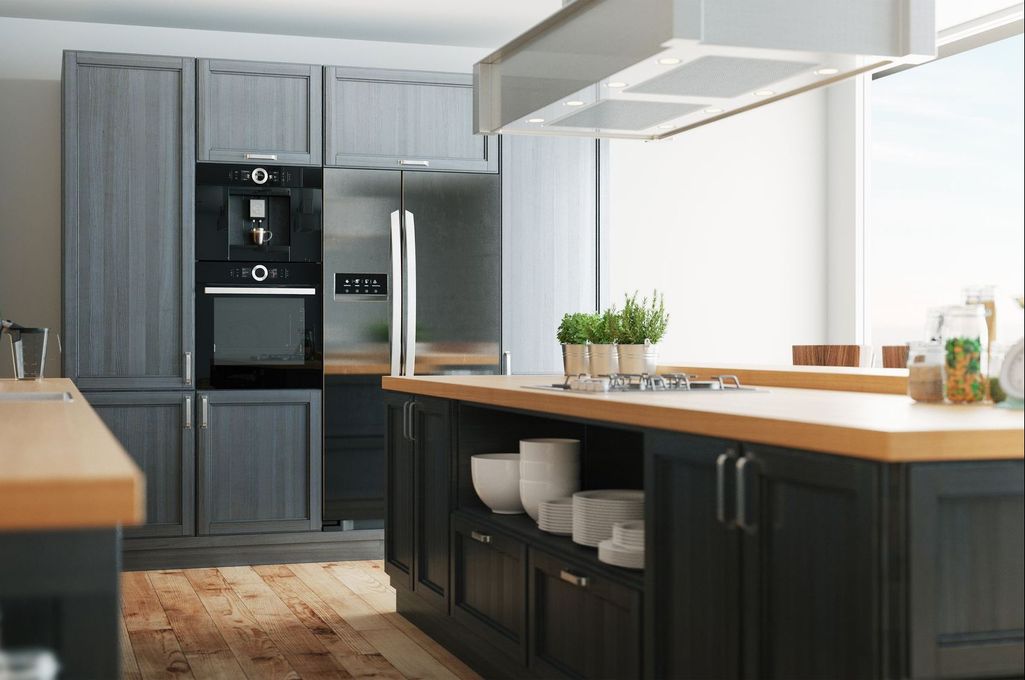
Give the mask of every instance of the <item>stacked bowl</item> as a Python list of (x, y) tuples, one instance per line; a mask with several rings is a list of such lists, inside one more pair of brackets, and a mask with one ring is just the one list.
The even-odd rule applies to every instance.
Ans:
[(633, 569), (644, 569), (644, 521), (630, 521), (628, 522), (618, 522), (613, 525), (611, 538), (603, 540), (598, 544), (598, 555), (600, 561), (617, 566)]
[(557, 535), (568, 536), (572, 534), (573, 528), (573, 502), (571, 497), (557, 499), (539, 502), (539, 509), (538, 527), (543, 531)]
[(582, 491), (573, 494), (573, 542), (597, 548), (601, 542), (612, 537), (614, 523), (642, 519), (644, 514), (644, 492), (640, 490), (624, 489)]
[(496, 514), (518, 514), (523, 512), (518, 489), (520, 456), (514, 453), (491, 453), (471, 456), (471, 472), (473, 487), (479, 498)]
[(547, 438), (525, 439), (520, 441), (519, 486), (521, 503), (528, 515), (537, 522), (539, 518), (539, 504), (543, 501), (569, 497), (580, 488), (580, 441), (575, 439)]

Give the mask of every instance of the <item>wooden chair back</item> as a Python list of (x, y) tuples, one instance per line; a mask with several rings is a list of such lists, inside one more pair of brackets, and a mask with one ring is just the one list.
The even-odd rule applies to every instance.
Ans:
[(804, 366), (833, 366), (860, 367), (861, 349), (860, 345), (792, 345), (793, 364)]
[(903, 345), (889, 346), (882, 346), (882, 359), (884, 368), (905, 368), (907, 365), (909, 350), (908, 344)]

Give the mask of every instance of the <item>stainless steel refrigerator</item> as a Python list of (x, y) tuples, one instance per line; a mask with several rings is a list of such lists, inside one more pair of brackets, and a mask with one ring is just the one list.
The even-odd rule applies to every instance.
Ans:
[(384, 444), (385, 422), (381, 375), (499, 373), (501, 358), (501, 182), (498, 174), (485, 174), (334, 169), (324, 170), (324, 315), (325, 523), (343, 528), (373, 527), (384, 514)]

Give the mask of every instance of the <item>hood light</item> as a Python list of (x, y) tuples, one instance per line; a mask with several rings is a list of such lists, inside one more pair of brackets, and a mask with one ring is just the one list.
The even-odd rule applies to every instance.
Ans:
[(824, 67), (826, 68), (821, 68), (814, 71), (815, 75), (823, 76), (827, 76), (834, 75), (839, 73), (839, 69), (831, 67)]
[(761, 90), (757, 90), (753, 92), (753, 95), (759, 97), (767, 97), (775, 95), (775, 91), (767, 89), (763, 89)]
[(628, 83), (621, 81), (611, 81), (606, 83), (606, 87), (616, 89), (628, 87)]
[(681, 63), (681, 59), (674, 57), (664, 57), (658, 59), (657, 63), (661, 65), (676, 65)]
[(672, 124), (661, 124), (657, 126), (660, 129), (670, 129), (674, 127), (674, 125)]
[(564, 102), (566, 106), (575, 107), (583, 106), (586, 102), (579, 100), (572, 100)]
[(703, 110), (704, 113), (709, 114), (719, 114), (724, 112), (724, 109), (716, 107), (708, 107)]
[(530, 118), (526, 121), (529, 123), (542, 123), (546, 120), (543, 118)]

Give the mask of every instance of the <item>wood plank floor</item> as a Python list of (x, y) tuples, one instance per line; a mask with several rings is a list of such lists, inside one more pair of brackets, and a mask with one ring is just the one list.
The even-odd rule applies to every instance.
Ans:
[(122, 574), (122, 678), (136, 680), (175, 678), (201, 680), (243, 678), (258, 680), (345, 678), (480, 680), (476, 673), (395, 612), (395, 594), (379, 561), (367, 561), (135, 572)]

